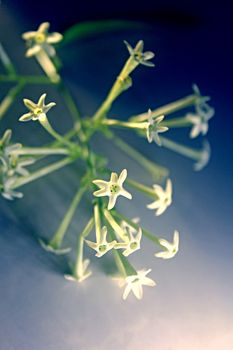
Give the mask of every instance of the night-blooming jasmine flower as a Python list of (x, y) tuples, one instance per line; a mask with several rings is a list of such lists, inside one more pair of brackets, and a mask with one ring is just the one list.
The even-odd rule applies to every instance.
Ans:
[(132, 199), (132, 195), (127, 191), (123, 188), (123, 184), (126, 179), (127, 175), (127, 171), (125, 168), (120, 174), (118, 178), (118, 175), (114, 172), (112, 172), (111, 175), (110, 181), (97, 180), (93, 180), (93, 183), (99, 187), (100, 189), (94, 192), (94, 196), (98, 197), (107, 196), (109, 197), (108, 208), (108, 210), (111, 210), (115, 205), (118, 196), (122, 195), (123, 196), (129, 199)]
[(123, 300), (125, 300), (128, 296), (131, 291), (132, 291), (136, 298), (140, 300), (143, 296), (143, 290), (142, 286), (144, 285), (152, 287), (156, 285), (155, 281), (145, 276), (151, 271), (151, 269), (145, 270), (146, 269), (138, 271), (135, 275), (130, 275), (125, 278), (125, 282), (126, 286), (123, 295)]
[(23, 193), (12, 190), (12, 187), (15, 183), (17, 179), (17, 177), (10, 177), (5, 180), (1, 186), (2, 187), (1, 192), (2, 195), (5, 199), (12, 200), (16, 198), (20, 199), (21, 198), (23, 197)]
[(154, 67), (154, 63), (148, 61), (154, 57), (154, 53), (150, 51), (144, 52), (143, 54), (144, 43), (141, 39), (134, 48), (126, 41), (124, 41), (125, 44), (129, 52), (130, 56), (134, 58), (134, 60), (143, 65), (150, 67)]
[(174, 232), (173, 241), (172, 243), (171, 243), (164, 239), (159, 239), (159, 241), (160, 245), (164, 247), (166, 249), (163, 251), (155, 254), (156, 257), (165, 259), (169, 259), (174, 257), (177, 253), (179, 249), (179, 232), (175, 230)]
[(24, 167), (34, 163), (34, 159), (30, 158), (20, 158), (16, 152), (23, 146), (19, 143), (11, 144), (10, 142), (12, 134), (11, 130), (6, 130), (3, 136), (0, 140), (0, 182), (1, 192), (2, 196), (7, 199), (12, 200), (15, 198), (22, 198), (23, 194), (12, 190), (12, 186), (14, 185), (16, 181), (19, 176), (25, 176), (29, 174), (28, 170)]
[(199, 107), (198, 106), (203, 104), (204, 103), (205, 103), (210, 100), (210, 97), (208, 96), (202, 96), (199, 88), (196, 84), (193, 84), (192, 87), (194, 94), (195, 96), (196, 94), (196, 98), (195, 107)]
[(92, 271), (88, 270), (89, 264), (90, 264), (90, 260), (89, 259), (85, 259), (84, 261), (83, 259), (82, 265), (78, 270), (75, 276), (73, 275), (65, 274), (64, 276), (66, 280), (76, 282), (80, 282), (80, 283), (89, 277), (92, 273)]
[(24, 105), (28, 108), (30, 112), (23, 115), (19, 118), (19, 121), (23, 121), (23, 122), (31, 120), (35, 121), (38, 120), (42, 120), (46, 118), (46, 114), (52, 107), (56, 105), (55, 101), (48, 104), (46, 106), (45, 103), (46, 94), (43, 94), (39, 99), (38, 103), (37, 104), (28, 99), (24, 99)]
[(166, 132), (168, 129), (168, 127), (162, 126), (160, 124), (163, 120), (164, 119), (164, 115), (160, 116), (156, 117), (158, 118), (154, 118), (153, 119), (151, 110), (149, 108), (148, 113), (148, 118), (147, 137), (149, 143), (150, 143), (154, 141), (157, 145), (161, 146), (162, 144), (158, 134), (161, 133)]
[(106, 237), (107, 239), (107, 227), (105, 226), (101, 228), (100, 235), (99, 241), (98, 239), (97, 242), (93, 242), (88, 240), (85, 240), (85, 241), (90, 248), (94, 249), (97, 253), (95, 254), (97, 257), (101, 257), (114, 247), (116, 243), (116, 240), (110, 241), (112, 242), (107, 242)]
[(200, 153), (200, 157), (198, 161), (193, 166), (195, 171), (199, 171), (203, 169), (208, 163), (210, 158), (211, 152), (210, 144), (206, 141), (204, 141), (203, 145), (203, 149)]
[(197, 137), (199, 134), (206, 135), (208, 130), (208, 121), (213, 117), (215, 112), (214, 108), (210, 107), (207, 103), (203, 103), (196, 106), (196, 113), (188, 113), (186, 117), (193, 125), (193, 126), (190, 133), (190, 137), (193, 138)]
[(172, 201), (172, 183), (170, 179), (167, 179), (165, 191), (161, 186), (157, 185), (153, 185), (154, 193), (155, 191), (156, 200), (150, 204), (149, 204), (146, 206), (150, 209), (154, 209), (156, 210), (155, 215), (158, 216), (162, 214), (167, 208), (167, 207), (171, 205)]
[(30, 57), (37, 54), (42, 50), (43, 50), (50, 56), (54, 56), (56, 52), (54, 48), (51, 44), (53, 44), (57, 43), (61, 41), (63, 37), (60, 33), (55, 32), (51, 33), (48, 33), (49, 28), (50, 24), (47, 22), (43, 22), (39, 27), (37, 31), (33, 31), (25, 32), (22, 36), (23, 39), (26, 40), (29, 47), (27, 51), (26, 52), (26, 57)]
[(140, 227), (138, 230), (137, 230), (132, 227), (126, 223), (127, 224), (123, 223), (121, 226), (125, 233), (125, 240), (122, 242), (118, 242), (114, 247), (114, 249), (124, 249), (124, 251), (122, 254), (127, 257), (128, 256), (134, 252), (140, 249), (140, 244), (142, 236), (142, 231)]

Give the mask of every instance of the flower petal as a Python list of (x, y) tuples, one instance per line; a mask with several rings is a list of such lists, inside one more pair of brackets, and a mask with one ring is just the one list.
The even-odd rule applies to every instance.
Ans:
[(112, 195), (110, 195), (109, 198), (108, 206), (108, 210), (110, 210), (115, 206), (118, 195), (114, 194)]
[(123, 169), (119, 176), (118, 183), (121, 187), (122, 186), (124, 182), (127, 177), (127, 170), (125, 169)]
[(41, 46), (39, 45), (34, 45), (34, 46), (30, 48), (27, 50), (25, 55), (27, 56), (25, 57), (31, 57), (37, 54), (41, 50)]
[(46, 40), (47, 43), (51, 44), (55, 43), (60, 42), (63, 38), (62, 34), (58, 33), (59, 32), (55, 32), (50, 34), (49, 34)]
[(22, 34), (22, 38), (25, 40), (29, 40), (33, 39), (36, 35), (37, 32), (35, 31), (30, 31), (26, 32)]
[(38, 101), (37, 105), (41, 108), (43, 108), (45, 104), (44, 101), (45, 103), (46, 93), (45, 93), (41, 95)]
[(23, 115), (19, 118), (20, 119), (18, 120), (23, 122), (31, 120), (33, 116), (32, 112), (28, 112), (30, 113), (27, 113)]
[(50, 26), (50, 23), (48, 22), (44, 22), (42, 23), (41, 23), (38, 29), (38, 32), (44, 33), (47, 32)]
[(121, 189), (119, 194), (125, 197), (126, 197), (126, 198), (131, 200), (132, 199), (132, 195), (127, 191), (123, 188)]

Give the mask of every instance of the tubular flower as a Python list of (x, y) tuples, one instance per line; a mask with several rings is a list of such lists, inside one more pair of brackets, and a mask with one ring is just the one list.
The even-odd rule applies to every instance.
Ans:
[[(123, 230), (125, 233), (125, 240), (121, 242), (116, 243), (116, 246), (115, 244), (114, 249), (124, 249), (124, 251), (122, 254), (127, 257), (128, 256), (134, 252), (140, 249), (140, 244), (142, 236), (142, 231), (140, 227), (138, 230), (137, 230), (124, 221), (122, 221), (121, 226)], [(134, 222), (136, 221), (138, 220), (134, 220)]]
[(155, 56), (153, 52), (150, 51), (144, 52), (143, 53), (144, 43), (141, 39), (134, 48), (126, 41), (124, 41), (125, 44), (129, 52), (130, 56), (134, 58), (134, 60), (143, 65), (150, 67), (154, 67), (154, 63), (148, 61), (151, 59)]
[(19, 118), (19, 121), (23, 121), (23, 122), (31, 120), (35, 121), (40, 119), (41, 120), (46, 118), (46, 114), (52, 107), (56, 105), (55, 101), (48, 104), (46, 106), (45, 103), (46, 94), (43, 94), (39, 99), (37, 104), (28, 99), (24, 99), (24, 105), (28, 108), (30, 112), (23, 115)]
[(57, 43), (61, 41), (63, 37), (60, 33), (57, 32), (49, 33), (48, 32), (50, 26), (50, 22), (43, 22), (39, 27), (37, 31), (33, 31), (25, 32), (22, 36), (23, 39), (26, 40), (29, 47), (27, 51), (26, 52), (26, 57), (30, 57), (35, 55), (37, 54), (42, 50), (43, 50), (50, 56), (54, 56), (56, 52), (54, 48), (51, 44), (53, 44)]
[(126, 179), (127, 175), (127, 171), (125, 168), (120, 174), (118, 178), (118, 175), (114, 172), (112, 172), (111, 175), (110, 181), (97, 180), (93, 180), (93, 183), (99, 187), (100, 189), (94, 192), (94, 196), (98, 197), (107, 196), (109, 197), (108, 208), (108, 210), (110, 210), (114, 207), (116, 203), (117, 197), (121, 195), (129, 199), (132, 199), (132, 195), (127, 191), (123, 188), (123, 184)]
[(158, 216), (162, 214), (167, 208), (167, 207), (171, 205), (172, 201), (172, 183), (170, 179), (167, 179), (165, 191), (161, 186), (157, 185), (153, 185), (154, 191), (156, 196), (156, 200), (150, 204), (149, 204), (146, 206), (150, 209), (154, 209), (156, 210), (155, 215)]
[(139, 271), (134, 275), (130, 275), (125, 278), (125, 282), (126, 286), (123, 295), (123, 300), (125, 300), (128, 296), (131, 291), (139, 301), (143, 296), (143, 290), (142, 286), (144, 285), (152, 287), (156, 285), (155, 281), (145, 276), (152, 270), (150, 269), (146, 270), (144, 269)]
[(156, 257), (164, 259), (169, 259), (174, 257), (177, 253), (179, 249), (179, 232), (175, 230), (174, 232), (173, 241), (172, 243), (171, 243), (164, 239), (159, 239), (159, 241), (160, 245), (164, 247), (165, 249), (166, 250), (155, 254)]
[(163, 115), (153, 119), (151, 110), (149, 108), (148, 113), (148, 119), (147, 136), (148, 142), (151, 143), (154, 141), (159, 146), (163, 145), (162, 144), (158, 134), (161, 133), (166, 132), (168, 129), (168, 127), (162, 126), (159, 124), (163, 121), (164, 117)]
[(85, 240), (85, 241), (90, 248), (94, 249), (97, 253), (95, 254), (97, 257), (101, 257), (114, 247), (116, 243), (116, 241), (114, 240), (110, 242), (107, 242), (106, 238), (107, 236), (107, 229), (105, 225), (101, 230), (100, 232), (100, 236), (99, 240), (96, 241), (98, 242), (94, 242), (87, 240)]

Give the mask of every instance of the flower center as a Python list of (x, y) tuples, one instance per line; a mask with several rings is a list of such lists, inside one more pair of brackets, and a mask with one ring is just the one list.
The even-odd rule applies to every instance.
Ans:
[(106, 245), (100, 245), (99, 248), (99, 252), (103, 253), (104, 252), (106, 251), (107, 247)]
[(136, 241), (134, 241), (130, 243), (130, 249), (135, 250), (137, 248), (138, 244)]
[(45, 43), (46, 37), (44, 33), (37, 33), (35, 37), (35, 40), (37, 44), (42, 44), (44, 41)]
[(38, 107), (33, 110), (34, 115), (38, 116), (39, 115), (44, 112), (43, 111), (41, 108)]
[(111, 184), (110, 186), (110, 190), (111, 194), (115, 194), (118, 193), (120, 189), (119, 185), (115, 184)]
[(144, 55), (140, 52), (136, 52), (134, 55), (135, 60), (140, 61), (142, 60), (143, 56)]

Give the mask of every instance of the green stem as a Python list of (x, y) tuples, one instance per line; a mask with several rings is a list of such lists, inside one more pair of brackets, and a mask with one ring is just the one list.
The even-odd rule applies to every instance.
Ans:
[(74, 277), (80, 277), (83, 273), (83, 256), (84, 240), (89, 234), (93, 228), (94, 224), (94, 218), (92, 217), (88, 222), (84, 229), (80, 235), (78, 239), (78, 241), (76, 251), (76, 259), (73, 270), (72, 272), (73, 272)]
[(55, 249), (59, 249), (60, 248), (63, 241), (64, 237), (71, 222), (75, 213), (77, 207), (81, 200), (83, 195), (86, 190), (86, 187), (82, 186), (84, 187), (79, 188), (71, 203), (71, 204), (66, 213), (62, 221), (57, 230), (50, 241), (49, 240), (49, 245)]
[(76, 122), (80, 123), (80, 117), (81, 119), (80, 113), (77, 108), (76, 103), (75, 103), (73, 98), (70, 92), (66, 86), (63, 82), (62, 80), (59, 85), (59, 90), (63, 97), (66, 102), (68, 108), (74, 120), (74, 122)]
[(123, 215), (115, 211), (113, 214), (113, 215), (119, 219), (124, 221), (134, 228), (138, 231), (141, 227), (143, 235), (145, 236), (152, 241), (160, 246), (159, 239), (160, 238), (156, 236), (151, 233), (147, 230), (143, 228), (139, 225), (135, 223), (134, 222)]
[(125, 234), (125, 233), (118, 223), (116, 222), (108, 210), (105, 209), (104, 211), (104, 215), (107, 221), (112, 228), (118, 235), (121, 239), (123, 241), (127, 241), (128, 243), (128, 238)]
[(49, 122), (45, 114), (44, 113), (43, 117), (40, 117), (39, 120), (40, 123), (48, 133), (52, 136), (57, 140), (63, 144), (64, 144), (70, 147), (70, 146), (73, 147), (74, 145), (74, 144), (66, 139), (54, 130), (50, 123)]
[(51, 84), (49, 85), (53, 84), (50, 79), (46, 78), (48, 77), (40, 76), (33, 76), (27, 75), (29, 76), (19, 75), (11, 75), (13, 76), (0, 75), (0, 82), (7, 82), (5, 83), (13, 82), (17, 82), (27, 84)]
[(202, 153), (201, 151), (198, 151), (183, 145), (179, 144), (164, 137), (159, 136), (162, 143), (162, 147), (163, 146), (182, 155), (194, 160), (199, 160)]
[(62, 160), (54, 163), (38, 170), (26, 176), (21, 176), (23, 177), (18, 178), (12, 187), (12, 189), (14, 189), (24, 185), (47, 175), (62, 168), (67, 165), (73, 162), (75, 160), (70, 158), (66, 158)]
[[(199, 98), (197, 95), (193, 94), (185, 97), (174, 102), (168, 104), (164, 106), (158, 108), (152, 111), (152, 117), (157, 117), (163, 115), (167, 115), (175, 112), (181, 109), (182, 109), (186, 108), (195, 104)], [(144, 121), (148, 119), (148, 112), (133, 116), (130, 119), (131, 121), (140, 122)]]
[(192, 122), (189, 121), (186, 116), (184, 117), (176, 118), (168, 120), (164, 119), (166, 120), (162, 121), (160, 125), (162, 126), (166, 126), (170, 128), (179, 128), (192, 126)]
[(140, 183), (136, 181), (129, 178), (127, 178), (126, 181), (130, 186), (143, 193), (149, 196), (149, 197), (156, 198), (156, 196), (155, 192), (151, 188)]
[(101, 220), (99, 208), (99, 204), (97, 202), (94, 206), (94, 213), (95, 225), (96, 241), (96, 242), (100, 242), (101, 238)]
[(69, 155), (69, 151), (67, 149), (61, 148), (56, 148), (30, 147), (23, 147), (23, 148), (13, 151), (13, 154), (16, 155)]
[(111, 108), (112, 104), (115, 100), (126, 88), (127, 80), (130, 74), (139, 64), (140, 63), (136, 62), (132, 56), (130, 56), (120, 73), (120, 74), (115, 81), (109, 93), (104, 101), (94, 115), (93, 118), (95, 121), (103, 119)]
[(35, 56), (39, 64), (44, 71), (45, 73), (51, 81), (51, 82), (55, 83), (59, 83), (61, 79), (58, 73), (54, 64), (48, 55), (44, 50), (40, 50)]
[(134, 129), (147, 129), (148, 125), (148, 122), (141, 123), (133, 122), (127, 122), (114, 119), (104, 119), (102, 122), (102, 124), (110, 126), (120, 127)]
[(0, 44), (0, 59), (7, 72), (10, 76), (16, 74), (16, 71), (14, 66), (1, 43)]
[(124, 142), (121, 138), (114, 136), (111, 140), (124, 152), (130, 156), (130, 157), (136, 161), (142, 166), (152, 175), (153, 179), (157, 181), (161, 181), (163, 178), (168, 176), (168, 169), (157, 164), (149, 160), (134, 148), (129, 145), (128, 143)]
[(9, 108), (15, 100), (18, 95), (20, 94), (23, 89), (25, 85), (25, 83), (21, 82), (19, 82), (16, 86), (11, 89), (10, 90), (4, 99), (1, 101), (0, 106), (0, 119), (2, 119), (5, 114), (8, 110)]
[[(136, 271), (134, 268), (130, 263), (126, 257), (122, 255), (122, 253), (115, 249), (112, 250), (116, 265), (120, 273), (124, 278), (130, 275), (134, 275), (138, 273)], [(112, 240), (116, 240), (116, 236), (112, 230), (109, 230), (109, 234)]]

